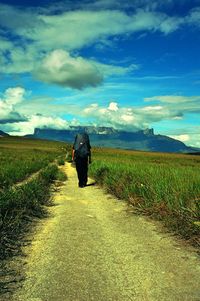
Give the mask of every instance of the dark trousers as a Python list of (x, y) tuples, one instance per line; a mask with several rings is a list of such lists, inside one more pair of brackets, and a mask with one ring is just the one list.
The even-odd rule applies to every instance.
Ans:
[(87, 180), (88, 174), (87, 176), (88, 170), (88, 158), (76, 158), (76, 168), (79, 182), (79, 186), (84, 186), (87, 184)]

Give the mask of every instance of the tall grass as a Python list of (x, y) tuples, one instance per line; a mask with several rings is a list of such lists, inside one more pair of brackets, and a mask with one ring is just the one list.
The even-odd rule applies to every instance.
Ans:
[[(46, 211), (45, 207), (48, 203), (50, 199), (50, 188), (53, 181), (58, 178), (61, 181), (66, 180), (56, 164), (49, 163), (53, 161), (58, 164), (59, 162), (63, 164), (66, 152), (66, 148), (70, 150), (70, 146), (62, 143), (47, 141), (8, 137), (8, 138), (0, 138), (0, 162), (1, 166), (0, 173), (0, 242), (1, 246), (0, 253), (0, 258), (4, 258), (16, 252), (20, 249), (16, 245), (20, 244), (19, 238), (24, 232), (29, 221), (31, 221), (33, 217), (40, 217), (44, 215)], [(33, 177), (32, 176), (34, 172), (38, 172)], [(18, 183), (25, 179), (22, 183)]]
[(0, 163), (1, 167), (0, 172), (0, 188), (3, 189), (12, 185), (17, 182), (21, 181), (26, 178), (33, 173), (38, 171), (46, 166), (55, 159), (56, 154), (52, 152), (42, 151), (44, 150), (32, 150), (32, 151), (25, 149), (17, 149), (14, 151), (11, 149), (7, 149), (5, 148), (0, 150)]
[(146, 214), (152, 215), (157, 218), (164, 220), (167, 225), (175, 230), (186, 238), (193, 236), (195, 240), (199, 242), (197, 237), (200, 232), (200, 227), (197, 225), (200, 220), (200, 178), (199, 167), (200, 160), (199, 156), (180, 155), (153, 153), (107, 150), (99, 151), (97, 148), (93, 155), (94, 159), (90, 169), (90, 174), (94, 177), (97, 182), (106, 187), (107, 190), (118, 197), (128, 200), (137, 210)]
[(31, 175), (31, 174), (36, 172), (43, 168), (56, 159), (58, 159), (58, 164), (64, 164), (65, 160), (66, 152), (70, 150), (70, 146), (64, 143), (39, 140), (35, 140), (19, 138), (1, 138), (0, 141), (0, 190), (7, 188), (12, 185), (25, 179)]
[[(24, 184), (20, 186), (14, 187), (10, 187), (6, 189), (0, 193), (0, 242), (1, 246), (0, 253), (0, 258), (3, 258), (11, 253), (12, 255), (14, 246), (17, 241), (16, 237), (17, 238), (22, 231), (22, 227), (33, 217), (41, 217), (46, 211), (44, 205), (48, 204), (50, 197), (50, 186), (53, 180), (55, 180), (58, 172), (58, 167), (55, 165), (51, 165), (42, 170), (37, 177)], [(10, 248), (11, 244), (13, 246)]]

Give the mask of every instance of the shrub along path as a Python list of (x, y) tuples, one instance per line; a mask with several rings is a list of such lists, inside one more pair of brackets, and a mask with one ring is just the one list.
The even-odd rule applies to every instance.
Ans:
[(34, 234), (32, 246), (27, 246), (24, 251), (27, 255), (26, 278), (21, 289), (20, 288), (12, 298), (16, 301), (88, 301), (93, 300), (100, 301), (153, 300), (157, 301), (200, 300), (200, 263), (199, 258), (191, 248), (184, 246), (169, 234), (160, 232), (158, 225), (141, 216), (134, 215), (128, 210), (128, 205), (106, 194), (99, 187), (91, 185), (83, 189), (78, 188), (75, 169), (68, 163), (64, 168), (69, 179), (54, 197), (56, 207), (51, 207), (51, 216), (39, 224)]

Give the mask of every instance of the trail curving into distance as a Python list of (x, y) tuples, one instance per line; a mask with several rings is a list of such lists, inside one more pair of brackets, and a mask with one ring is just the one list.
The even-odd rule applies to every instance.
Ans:
[(118, 200), (107, 194), (100, 187), (91, 185), (83, 189), (77, 187), (76, 170), (68, 163), (64, 166), (68, 179), (59, 192), (54, 195), (55, 206), (51, 207), (51, 214), (49, 218), (44, 220), (37, 226), (31, 246), (26, 246), (25, 251), (27, 258), (26, 278), (22, 288), (17, 291), (13, 297), (13, 301), (126, 301), (130, 300), (145, 301), (180, 301), (200, 301), (200, 259), (193, 250), (184, 246), (168, 234), (159, 232), (158, 226), (144, 217), (134, 215), (127, 210), (128, 206), (125, 202)]

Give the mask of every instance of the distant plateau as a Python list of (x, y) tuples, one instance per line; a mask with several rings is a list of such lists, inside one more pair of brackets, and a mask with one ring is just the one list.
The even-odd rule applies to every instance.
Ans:
[(68, 129), (62, 130), (47, 128), (39, 129), (41, 128), (35, 128), (33, 135), (26, 135), (26, 137), (41, 139), (46, 139), (51, 140), (62, 141), (70, 143), (73, 143), (76, 134), (80, 132), (88, 132), (92, 146), (103, 147), (116, 148), (121, 149), (136, 150), (161, 152), (184, 153), (192, 153), (199, 152), (200, 149), (192, 147), (187, 146), (182, 142), (167, 136), (154, 134), (154, 129), (149, 129), (141, 130), (134, 132), (123, 131), (108, 127), (81, 126), (72, 126)]

